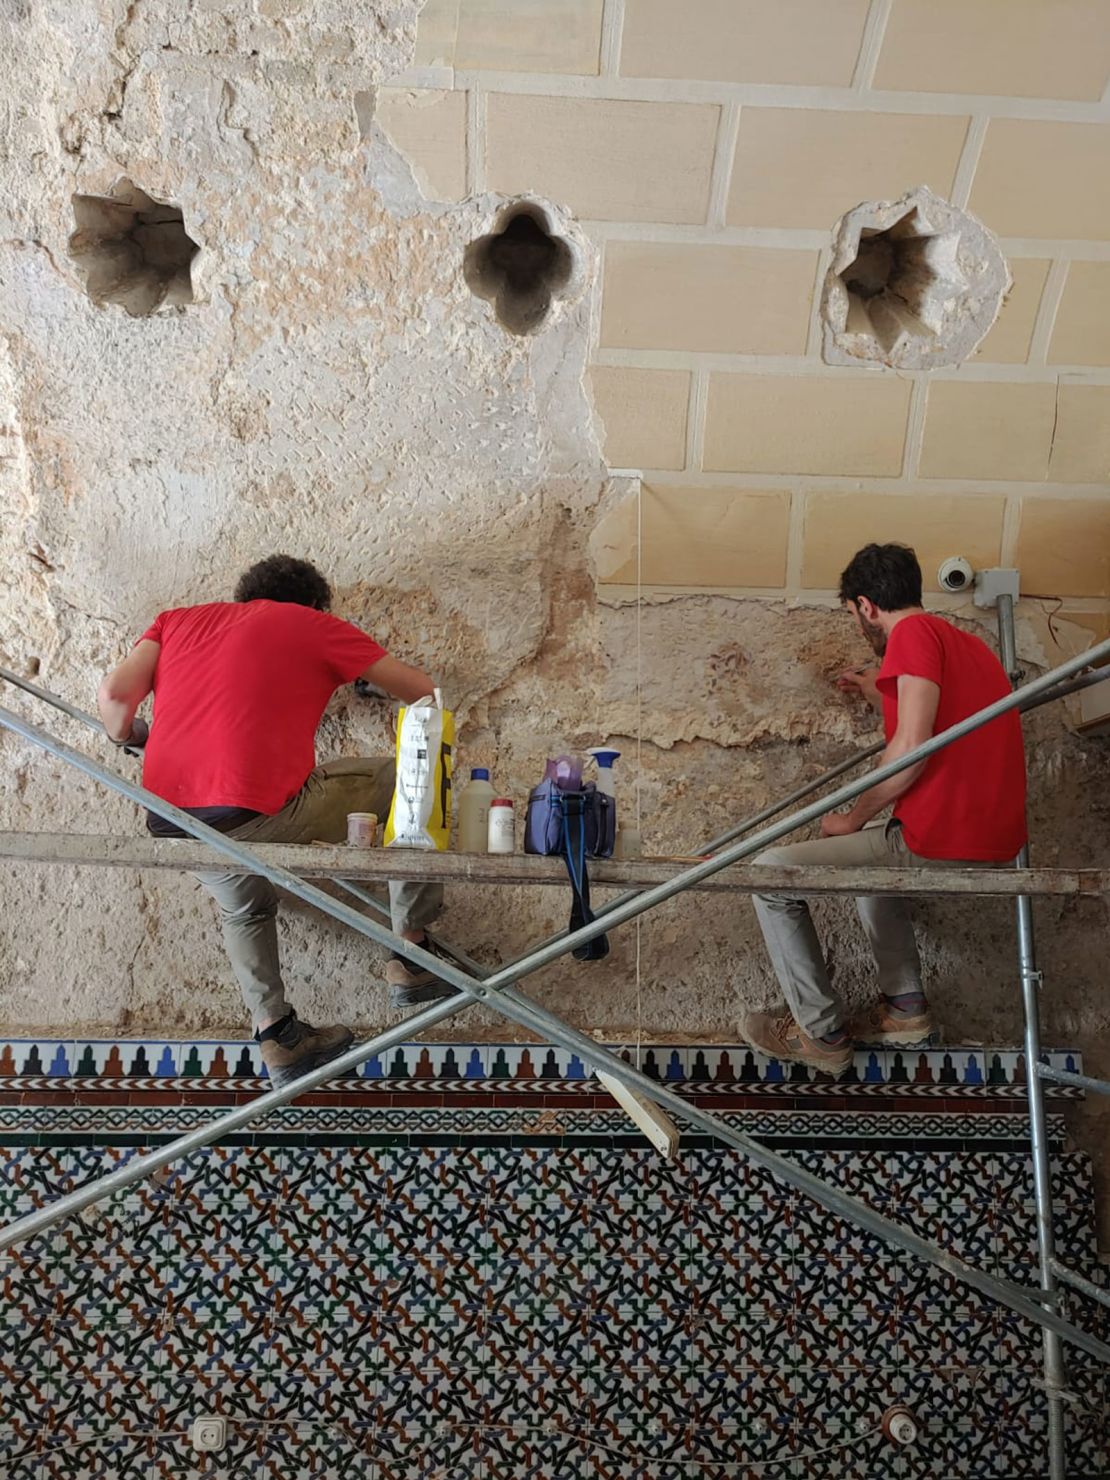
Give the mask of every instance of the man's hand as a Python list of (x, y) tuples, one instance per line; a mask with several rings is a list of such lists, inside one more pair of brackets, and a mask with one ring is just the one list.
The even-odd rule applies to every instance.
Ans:
[(820, 830), (822, 837), (834, 837), (843, 836), (855, 833), (861, 830), (862, 824), (854, 819), (851, 813), (840, 813), (834, 812), (828, 814), (821, 819)]
[(862, 697), (876, 710), (882, 710), (882, 698), (876, 683), (879, 669), (873, 666), (845, 670), (839, 674), (836, 681), (836, 687), (843, 691), (856, 694)]
[(120, 748), (141, 749), (145, 746), (149, 738), (149, 727), (146, 721), (140, 717), (136, 716), (132, 720), (130, 732), (125, 739), (112, 739), (112, 743)]
[(389, 701), (392, 696), (384, 689), (370, 682), (363, 677), (358, 677), (354, 682), (355, 691), (359, 698), (367, 700)]

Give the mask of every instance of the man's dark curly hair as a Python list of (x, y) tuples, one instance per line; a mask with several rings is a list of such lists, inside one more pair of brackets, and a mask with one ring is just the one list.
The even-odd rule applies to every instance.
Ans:
[(840, 602), (857, 601), (861, 596), (867, 598), (883, 611), (892, 612), (922, 605), (922, 574), (915, 552), (908, 546), (892, 543), (882, 545), (870, 544), (857, 553), (841, 575), (839, 593)]
[(286, 555), (278, 554), (259, 561), (241, 576), (235, 588), (234, 597), (235, 602), (248, 602), (254, 600), (267, 600), (300, 604), (323, 612), (330, 609), (332, 594), (330, 585), (321, 573), (309, 562)]

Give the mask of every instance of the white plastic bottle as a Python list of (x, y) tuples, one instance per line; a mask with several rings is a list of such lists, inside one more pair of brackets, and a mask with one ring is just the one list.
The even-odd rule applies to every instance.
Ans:
[(598, 789), (615, 799), (616, 795), (613, 769), (614, 761), (620, 757), (621, 752), (607, 747), (590, 747), (586, 753), (594, 758), (598, 768), (598, 772), (596, 784)]
[(515, 850), (515, 824), (512, 800), (505, 798), (494, 798), (491, 804), (488, 821), (488, 852), (500, 854), (512, 854)]
[(490, 804), (494, 796), (494, 790), (489, 780), (488, 768), (476, 767), (471, 769), (470, 780), (460, 793), (457, 804), (457, 850), (467, 853), (486, 853), (488, 848), (488, 821)]

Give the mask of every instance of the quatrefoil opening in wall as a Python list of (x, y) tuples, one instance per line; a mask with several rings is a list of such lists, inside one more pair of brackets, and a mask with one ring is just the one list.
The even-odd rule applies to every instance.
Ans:
[(472, 241), (464, 253), (464, 276), (472, 294), (491, 303), (498, 323), (512, 335), (533, 335), (548, 324), (556, 304), (576, 296), (583, 277), (581, 246), (568, 234), (557, 232), (549, 209), (531, 200), (518, 200), (501, 209), (491, 232)]
[(106, 196), (74, 194), (73, 209), (77, 228), (68, 241), (69, 254), (83, 278), (88, 295), (96, 305), (118, 304), (134, 317), (148, 316), (163, 308), (180, 308), (193, 301), (191, 266), (200, 246), (186, 234), (181, 207), (154, 199), (125, 178)]
[(829, 364), (857, 364), (863, 360), (903, 369), (930, 369), (959, 364), (971, 355), (994, 323), (1012, 279), (998, 242), (981, 222), (921, 186), (893, 202), (863, 203), (847, 213), (834, 227), (832, 260), (826, 276), (822, 304), (823, 358)]

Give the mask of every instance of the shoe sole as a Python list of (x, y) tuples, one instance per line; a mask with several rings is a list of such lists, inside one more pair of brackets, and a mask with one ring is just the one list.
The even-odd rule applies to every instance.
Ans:
[(846, 1062), (836, 1067), (828, 1064), (799, 1056), (785, 1055), (764, 1047), (749, 1039), (748, 1046), (769, 1059), (773, 1059), (781, 1064), (801, 1064), (808, 1068), (826, 1074), (835, 1079), (841, 1078), (853, 1068), (854, 1056), (850, 1056)]
[(316, 1069), (330, 1062), (345, 1052), (354, 1041), (354, 1035), (349, 1033), (346, 1041), (325, 1052), (315, 1054), (306, 1059), (286, 1068), (269, 1071), (272, 1088), (283, 1088)]
[(895, 1030), (879, 1033), (867, 1038), (858, 1038), (853, 1041), (861, 1048), (880, 1046), (884, 1047), (923, 1048), (938, 1047), (941, 1042), (940, 1033), (933, 1028), (922, 1034), (915, 1035), (900, 1033)]
[(390, 992), (390, 1006), (395, 1010), (437, 1001), (456, 995), (455, 989), (448, 984), (438, 980), (433, 980), (425, 985), (412, 987), (392, 986)]

